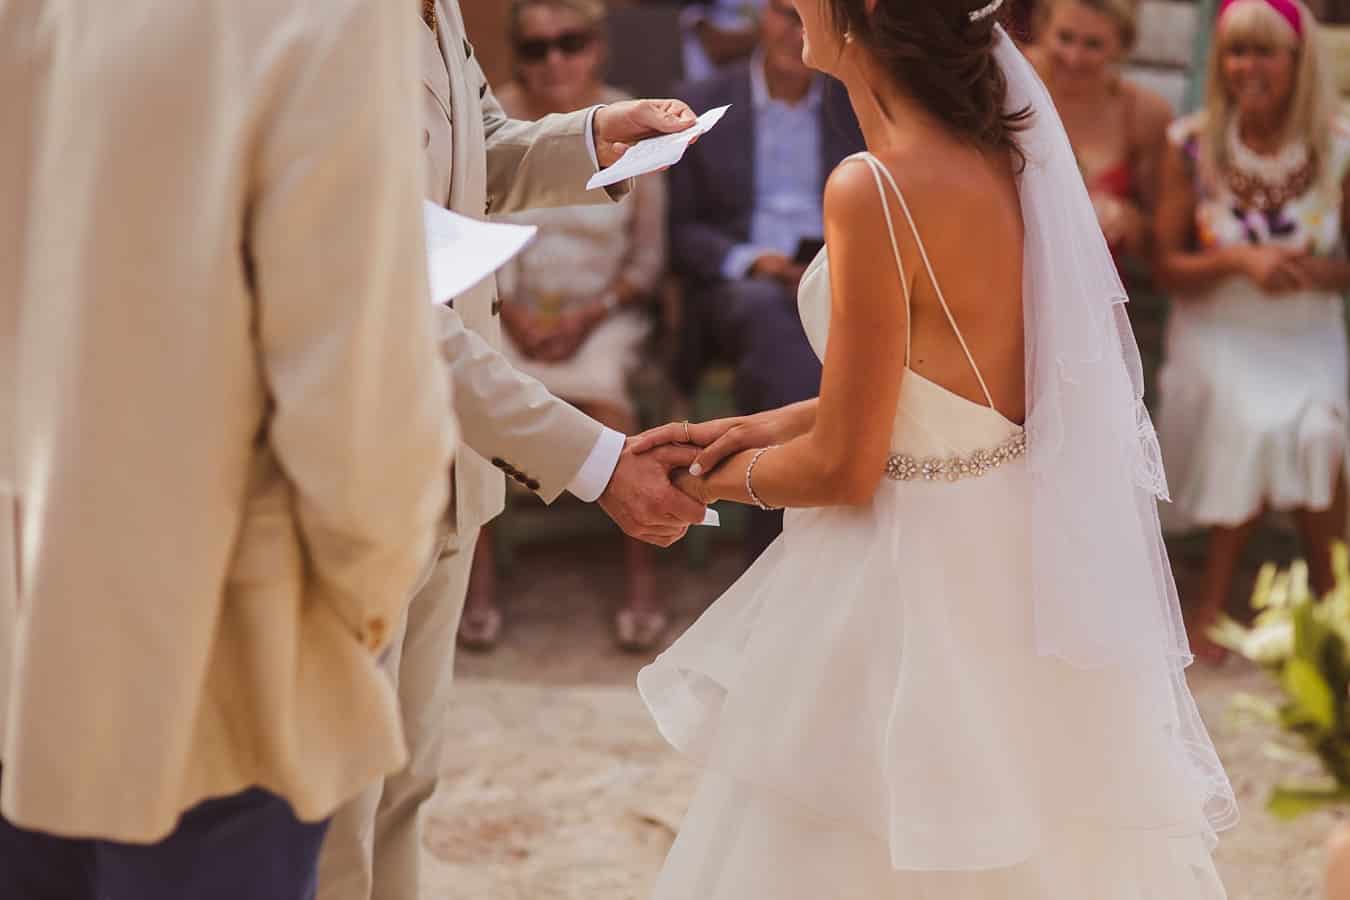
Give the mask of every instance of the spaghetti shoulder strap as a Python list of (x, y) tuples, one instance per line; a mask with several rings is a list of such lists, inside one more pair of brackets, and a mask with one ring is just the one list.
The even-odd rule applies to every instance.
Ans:
[(898, 270), (906, 307), (906, 335), (905, 364), (907, 368), (910, 362), (912, 339), (912, 324), (910, 286), (900, 252), (889, 202), (881, 177), (884, 168), (876, 158), (866, 151), (849, 156), (849, 159), (859, 159), (867, 163), (875, 181), (881, 201), (895, 262)]
[[(991, 393), (944, 296), (914, 219), (897, 182), (887, 167), (869, 153), (867, 157), (873, 168), (874, 175), (878, 173), (886, 179), (894, 193), (908, 222), (926, 271), (945, 315), (955, 334), (991, 409), (996, 409)], [(888, 226), (890, 223), (890, 215), (888, 209), (887, 216)], [(894, 247), (894, 236), (892, 231), (892, 241)], [(897, 262), (899, 258), (897, 250)]]

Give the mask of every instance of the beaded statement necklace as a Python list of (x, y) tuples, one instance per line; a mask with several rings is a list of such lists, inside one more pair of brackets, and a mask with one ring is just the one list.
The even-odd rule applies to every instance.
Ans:
[(1229, 164), (1225, 179), (1228, 186), (1244, 208), (1265, 211), (1276, 211), (1306, 193), (1314, 184), (1318, 172), (1317, 160), (1306, 142), (1299, 140), (1288, 142), (1275, 156), (1262, 156), (1251, 150), (1240, 138), (1236, 117), (1229, 124), (1226, 136)]

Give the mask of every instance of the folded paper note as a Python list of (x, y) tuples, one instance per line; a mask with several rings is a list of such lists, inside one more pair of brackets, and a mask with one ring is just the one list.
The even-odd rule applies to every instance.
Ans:
[(662, 135), (641, 141), (632, 146), (616, 163), (596, 173), (587, 183), (588, 190), (604, 187), (674, 165), (680, 161), (688, 147), (695, 139), (715, 126), (729, 107), (723, 106), (708, 111), (699, 117), (695, 125), (681, 132)]
[(432, 304), (441, 304), (464, 293), (495, 272), (517, 255), (533, 238), (537, 230), (534, 226), (525, 226), (487, 223), (454, 213), (432, 203), (424, 202), (424, 220)]

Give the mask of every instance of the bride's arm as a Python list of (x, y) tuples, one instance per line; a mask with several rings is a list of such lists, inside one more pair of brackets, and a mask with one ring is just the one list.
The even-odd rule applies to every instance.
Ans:
[[(825, 232), (829, 248), (832, 303), (829, 340), (820, 395), (809, 430), (758, 458), (753, 473), (754, 492), (767, 505), (801, 507), (862, 504), (871, 499), (884, 473), (896, 412), (908, 328), (903, 293), (876, 184), (866, 164), (844, 165), (831, 176), (824, 198)], [(757, 450), (744, 450), (731, 456), (704, 478), (684, 478), (681, 485), (708, 498), (752, 503), (746, 484), (746, 470)]]

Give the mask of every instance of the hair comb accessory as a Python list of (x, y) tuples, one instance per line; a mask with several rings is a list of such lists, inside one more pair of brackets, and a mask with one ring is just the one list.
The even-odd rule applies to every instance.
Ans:
[(1002, 7), (1004, 0), (992, 0), (988, 4), (969, 13), (969, 19), (972, 23), (981, 21), (993, 15)]
[(1263, 2), (1273, 9), (1292, 29), (1297, 38), (1301, 40), (1304, 36), (1304, 30), (1302, 16), (1298, 6), (1293, 0), (1222, 0), (1216, 21), (1220, 22), (1227, 11), (1240, 2)]

